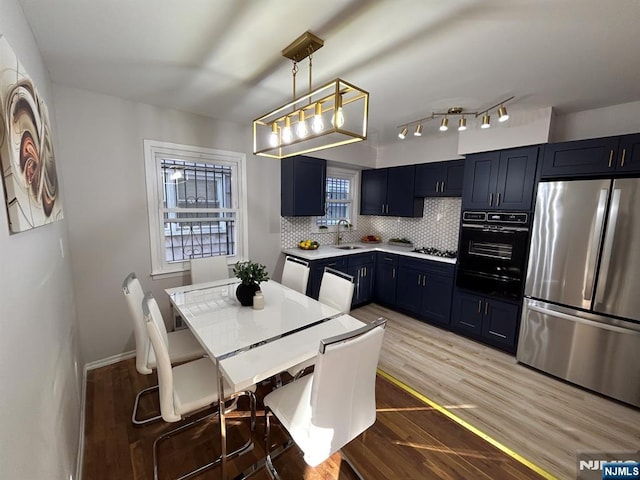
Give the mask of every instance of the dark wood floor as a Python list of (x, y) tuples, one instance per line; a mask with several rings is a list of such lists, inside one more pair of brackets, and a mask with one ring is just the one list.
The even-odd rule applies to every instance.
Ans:
[[(431, 478), (454, 479), (532, 479), (541, 477), (524, 465), (506, 455), (488, 443), (382, 377), (378, 376), (376, 390), (378, 410), (376, 424), (347, 446), (344, 451), (366, 479), (420, 479)], [(117, 479), (153, 479), (152, 444), (158, 435), (178, 425), (161, 422), (136, 428), (129, 421), (135, 395), (141, 389), (154, 383), (156, 375), (144, 376), (138, 374), (132, 359), (88, 372), (83, 476), (84, 480)], [(215, 418), (164, 442), (160, 449), (160, 478), (174, 478), (216, 455), (219, 448), (219, 430)], [(341, 467), (341, 457), (337, 454), (315, 469), (306, 466), (299, 451), (294, 446), (274, 462), (284, 479), (326, 480), (351, 480), (355, 478), (348, 468)], [(264, 421), (260, 417), (253, 438), (255, 445), (254, 450), (229, 462), (231, 477), (242, 471), (263, 456)], [(248, 422), (244, 417), (248, 404), (242, 400), (228, 423), (230, 450), (240, 444), (249, 433)], [(149, 396), (142, 402), (142, 415), (158, 412), (157, 397)], [(220, 479), (220, 469), (214, 468), (196, 478)], [(269, 479), (263, 468), (251, 477), (257, 480)], [(276, 431), (274, 440), (283, 439), (283, 434)], [(258, 392), (260, 397), (268, 387), (263, 385)]]

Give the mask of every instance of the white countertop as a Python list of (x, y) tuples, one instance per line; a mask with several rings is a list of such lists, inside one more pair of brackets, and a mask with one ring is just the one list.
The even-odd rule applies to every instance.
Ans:
[(358, 242), (345, 244), (339, 246), (355, 246), (360, 247), (355, 249), (341, 249), (337, 246), (327, 245), (323, 245), (315, 250), (304, 250), (299, 248), (283, 249), (284, 254), (296, 256), (308, 260), (318, 260), (333, 257), (378, 251), (402, 255), (415, 258), (434, 261), (451, 264), (456, 264), (456, 258), (444, 258), (410, 251), (415, 247), (402, 247), (383, 243), (375, 244), (370, 244)]

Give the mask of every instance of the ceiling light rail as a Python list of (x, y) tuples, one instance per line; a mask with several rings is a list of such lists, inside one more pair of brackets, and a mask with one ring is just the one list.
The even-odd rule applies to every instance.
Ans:
[(439, 128), (440, 132), (449, 130), (449, 117), (458, 117), (457, 127), (458, 131), (463, 131), (467, 129), (467, 117), (473, 117), (475, 118), (482, 117), (480, 125), (482, 129), (490, 128), (491, 124), (491, 120), (490, 113), (497, 108), (498, 121), (503, 122), (510, 119), (505, 105), (516, 97), (511, 96), (483, 110), (475, 111), (468, 111), (461, 107), (451, 107), (445, 112), (432, 112), (431, 115), (397, 126), (400, 130), (397, 136), (401, 139), (405, 139), (408, 133), (409, 129), (415, 125), (414, 136), (421, 136), (423, 129), (423, 123), (442, 117)]
[[(368, 121), (368, 92), (350, 83), (338, 78), (312, 91), (312, 54), (324, 45), (324, 41), (310, 32), (306, 32), (282, 51), (282, 55), (292, 61), (293, 92), (291, 101), (258, 118), (253, 121), (253, 132), (254, 154), (279, 159), (361, 141), (367, 139)], [(297, 63), (309, 57), (309, 90), (307, 94), (298, 97), (296, 93), (296, 75), (298, 71)]]

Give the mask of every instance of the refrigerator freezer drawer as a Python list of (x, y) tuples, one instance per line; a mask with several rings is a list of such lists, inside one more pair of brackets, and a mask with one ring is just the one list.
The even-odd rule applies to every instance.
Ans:
[(627, 328), (579, 317), (577, 312), (535, 300), (525, 299), (523, 310), (517, 354), (518, 361), (587, 388), (630, 404), (640, 407), (640, 331), (637, 325), (632, 324)]

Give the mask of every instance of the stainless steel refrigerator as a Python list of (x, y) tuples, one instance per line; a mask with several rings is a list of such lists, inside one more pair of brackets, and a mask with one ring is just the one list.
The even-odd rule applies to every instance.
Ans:
[(636, 406), (640, 406), (640, 178), (539, 182), (534, 217), (521, 325), (517, 353), (518, 361), (585, 387)]

